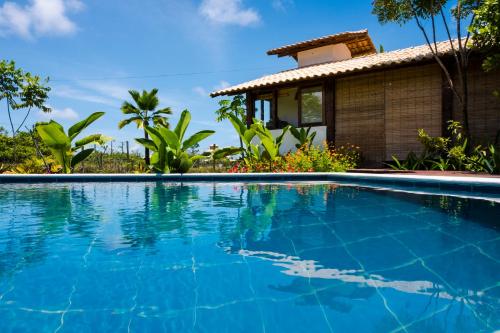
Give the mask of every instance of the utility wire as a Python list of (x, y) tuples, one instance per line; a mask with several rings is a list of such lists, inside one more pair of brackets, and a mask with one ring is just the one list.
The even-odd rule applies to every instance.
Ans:
[(86, 78), (60, 78), (50, 79), (51, 82), (60, 82), (83, 81), (98, 81), (113, 80), (136, 79), (163, 78), (170, 77), (176, 77), (189, 76), (202, 75), (223, 73), (238, 72), (250, 71), (261, 70), (274, 69), (277, 67), (264, 67), (256, 68), (236, 69), (229, 70), (211, 71), (189, 72), (179, 73), (171, 73), (151, 75), (141, 75), (121, 76), (117, 76)]

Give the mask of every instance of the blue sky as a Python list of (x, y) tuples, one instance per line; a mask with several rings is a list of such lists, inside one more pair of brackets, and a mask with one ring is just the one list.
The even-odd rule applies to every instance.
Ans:
[[(238, 144), (230, 123), (217, 124), (214, 120), (218, 100), (207, 97), (210, 91), (296, 66), (293, 59), (272, 57), (265, 54), (268, 49), (307, 39), (340, 32), (367, 28), (375, 44), (382, 44), (386, 51), (425, 43), (413, 22), (404, 27), (393, 24), (381, 26), (371, 11), (371, 1), (297, 0), (48, 0), (0, 1), (0, 49), (2, 58), (15, 60), (19, 67), (42, 76), (49, 76), (52, 90), (48, 104), (55, 110), (49, 117), (68, 125), (96, 111), (106, 111), (106, 116), (92, 126), (91, 131), (104, 133), (118, 141), (130, 140), (142, 134), (133, 125), (118, 131), (117, 124), (122, 117), (119, 107), (128, 96), (127, 90), (158, 88), (161, 105), (174, 109), (173, 123), (183, 109), (189, 109), (194, 117), (189, 132), (212, 128), (218, 132), (202, 144), (202, 149), (214, 142), (223, 146)], [(9, 127), (5, 109), (0, 107), (0, 126)], [(47, 117), (35, 112), (31, 118), (31, 122), (43, 120)], [(19, 113), (15, 120), (22, 119)], [(140, 148), (132, 143), (134, 149)]]

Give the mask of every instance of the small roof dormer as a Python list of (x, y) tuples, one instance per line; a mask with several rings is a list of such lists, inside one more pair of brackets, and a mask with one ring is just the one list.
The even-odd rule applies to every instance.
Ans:
[(329, 62), (334, 62), (377, 53), (372, 41), (366, 29), (364, 30), (349, 32), (345, 32), (300, 42), (273, 49), (267, 52), (268, 55), (277, 55), (278, 57), (291, 56), (298, 62), (299, 67), (301, 67)]

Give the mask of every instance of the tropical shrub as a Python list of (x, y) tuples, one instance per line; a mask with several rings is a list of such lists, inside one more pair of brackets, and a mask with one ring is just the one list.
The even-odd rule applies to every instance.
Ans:
[(295, 152), (287, 154), (282, 161), (282, 170), (288, 172), (343, 172), (356, 167), (360, 160), (360, 156), (359, 149), (352, 145), (342, 146), (338, 148), (331, 147), (325, 142), (322, 147), (311, 145), (306, 145), (300, 148)]
[[(243, 162), (249, 167), (259, 165), (261, 166), (267, 164), (268, 171), (272, 171), (276, 163), (280, 157), (280, 148), (283, 142), (285, 135), (291, 126), (286, 126), (279, 135), (275, 138), (262, 122), (256, 119), (253, 119), (253, 123), (248, 129), (244, 122), (236, 116), (232, 114), (228, 116), (243, 144)], [(260, 138), (256, 143), (252, 143), (252, 140), (256, 137)]]
[[(219, 103), (220, 108), (216, 112), (216, 121), (220, 122), (226, 119), (231, 121), (231, 116), (236, 117), (239, 121), (239, 123), (244, 123), (246, 116), (246, 100), (243, 95), (235, 95), (232, 100), (220, 100)], [(241, 137), (239, 137), (239, 141), (242, 154), (244, 149), (243, 141)]]
[(242, 149), (237, 147), (227, 147), (225, 148), (218, 148), (202, 154), (204, 157), (208, 157), (212, 165), (212, 171), (215, 172), (216, 168), (216, 162), (223, 159), (227, 158), (229, 156), (235, 155), (241, 152)]
[(57, 161), (50, 157), (42, 158), (34, 157), (34, 156), (24, 160), (22, 163), (18, 164), (9, 170), (3, 173), (18, 174), (30, 174), (53, 173), (57, 173), (61, 171), (61, 165), (59, 165)]
[(52, 156), (62, 168), (62, 173), (71, 173), (74, 167), (91, 155), (95, 150), (91, 148), (85, 149), (85, 146), (91, 144), (103, 144), (107, 139), (101, 134), (93, 134), (79, 140), (72, 144), (73, 141), (81, 132), (95, 121), (104, 115), (104, 112), (95, 112), (85, 119), (75, 124), (69, 128), (67, 133), (65, 133), (63, 126), (52, 120), (49, 122), (37, 123), (35, 127), (42, 140), (51, 152)]
[[(40, 153), (46, 156), (50, 155), (50, 152), (46, 145), (44, 145), (36, 131), (29, 132), (27, 131), (19, 131), (14, 138), (1, 127), (0, 128), (0, 164), (10, 165), (11, 164), (23, 163), (24, 161), (40, 155)], [(37, 152), (37, 146), (38, 144), (38, 151)]]
[(299, 129), (293, 126), (290, 127), (290, 132), (298, 142), (295, 146), (296, 148), (300, 148), (306, 145), (309, 146), (311, 145), (317, 133), (315, 131), (311, 133), (312, 127), (308, 127), (307, 129), (303, 128), (299, 128)]
[(500, 159), (500, 155), (499, 151), (493, 143), (485, 147), (481, 145), (472, 146), (469, 139), (463, 133), (462, 125), (456, 121), (448, 121), (448, 127), (449, 137), (432, 137), (422, 129), (418, 129), (418, 139), (424, 148), (423, 152), (419, 155), (411, 151), (403, 161), (392, 155), (393, 162), (387, 164), (392, 168), (398, 170), (439, 170), (444, 171), (448, 170), (499, 173)]
[(252, 163), (237, 163), (228, 171), (237, 173), (256, 172), (265, 172), (269, 171), (276, 172), (343, 172), (356, 167), (360, 161), (360, 157), (359, 148), (352, 145), (342, 146), (338, 148), (330, 147), (325, 142), (323, 146), (305, 145), (294, 152), (290, 152), (284, 156), (273, 161), (270, 168), (268, 162), (256, 161)]
[(152, 139), (136, 139), (136, 141), (145, 147), (153, 151), (151, 158), (151, 164), (153, 171), (161, 173), (186, 173), (191, 167), (194, 161), (205, 157), (202, 155), (189, 155), (188, 150), (215, 132), (210, 130), (199, 131), (188, 138), (184, 141), (184, 136), (191, 119), (191, 113), (185, 109), (182, 113), (178, 123), (173, 131), (161, 125), (153, 127), (147, 126), (146, 131)]
[(272, 171), (274, 163), (280, 160), (280, 149), (286, 134), (290, 128), (290, 126), (285, 126), (280, 134), (275, 139), (269, 129), (267, 129), (263, 123), (254, 119), (254, 122), (251, 126), (255, 131), (260, 140), (261, 150), (262, 152), (259, 159), (261, 162), (266, 161), (269, 163), (269, 171)]

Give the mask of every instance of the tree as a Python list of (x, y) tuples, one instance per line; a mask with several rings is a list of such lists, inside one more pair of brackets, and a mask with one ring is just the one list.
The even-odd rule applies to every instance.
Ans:
[(158, 125), (154, 127), (147, 126), (146, 130), (151, 136), (151, 140), (147, 139), (136, 139), (137, 142), (147, 148), (151, 149), (154, 153), (151, 159), (153, 168), (156, 172), (165, 173), (186, 173), (192, 166), (194, 161), (203, 158), (203, 155), (189, 155), (188, 152), (192, 147), (216, 132), (209, 130), (200, 131), (185, 139), (184, 138), (187, 128), (191, 120), (191, 115), (188, 110), (184, 110), (181, 114), (180, 118), (174, 130), (170, 130), (164, 126)]
[[(0, 63), (0, 101), (5, 99), (7, 111), (13, 138), (17, 134), (25, 123), (32, 109), (35, 108), (42, 110), (44, 112), (49, 112), (52, 110), (45, 105), (50, 88), (45, 85), (49, 79), (42, 80), (39, 76), (33, 75), (29, 72), (26, 72), (20, 68), (16, 68), (15, 62), (2, 60)], [(21, 123), (16, 128), (12, 118), (12, 111), (25, 109), (26, 113)]]
[[(235, 95), (232, 100), (223, 100), (219, 101), (220, 108), (216, 112), (216, 121), (220, 122), (226, 119), (230, 120), (232, 115), (242, 121), (240, 122), (245, 122), (246, 114), (246, 99), (241, 95)], [(243, 153), (243, 142), (241, 137), (239, 137), (240, 147)]]
[[(136, 124), (138, 128), (144, 128), (144, 139), (149, 139), (149, 135), (146, 129), (151, 124), (164, 127), (169, 128), (168, 118), (165, 115), (171, 115), (173, 111), (169, 107), (157, 110), (159, 104), (159, 100), (157, 96), (158, 89), (153, 89), (149, 92), (143, 90), (142, 94), (135, 90), (129, 90), (129, 93), (135, 103), (135, 105), (129, 102), (125, 101), (121, 108), (122, 113), (128, 115), (132, 115), (130, 118), (120, 121), (118, 125), (120, 129), (132, 123)], [(149, 148), (145, 147), (145, 160), (146, 166), (150, 164)]]
[(69, 128), (66, 134), (64, 128), (58, 123), (52, 120), (49, 122), (44, 122), (36, 124), (36, 129), (45, 145), (49, 148), (53, 156), (62, 167), (64, 173), (71, 173), (75, 166), (84, 160), (94, 152), (93, 148), (84, 149), (85, 146), (91, 144), (103, 144), (107, 139), (101, 134), (93, 134), (79, 140), (72, 144), (73, 140), (86, 128), (95, 121), (104, 115), (104, 112), (95, 112), (85, 119), (75, 124)]
[[(449, 86), (459, 103), (463, 119), (463, 124), (465, 135), (470, 138), (468, 115), (468, 91), (467, 74), (471, 49), (470, 45), (471, 29), (467, 29), (464, 36), (462, 23), (467, 20), (469, 28), (475, 20), (476, 12), (482, 6), (483, 0), (457, 0), (451, 11), (451, 16), (456, 22), (456, 40), (452, 35), (447, 19), (446, 9), (450, 4), (450, 0), (373, 0), (373, 12), (381, 23), (395, 22), (401, 25), (406, 24), (409, 20), (414, 20), (423, 35), (434, 58), (442, 70)], [(456, 79), (450, 70), (449, 66), (444, 62), (439, 51), (436, 38), (439, 23), (440, 21), (446, 34), (452, 50), (453, 63), (457, 73)], [(425, 30), (424, 21), (430, 21), (430, 31)]]
[(500, 0), (485, 0), (483, 4), (474, 11), (475, 19), (470, 28), (473, 43), (477, 48), (482, 50), (487, 55), (483, 63), (483, 69), (486, 71), (491, 71), (496, 69), (500, 69)]

